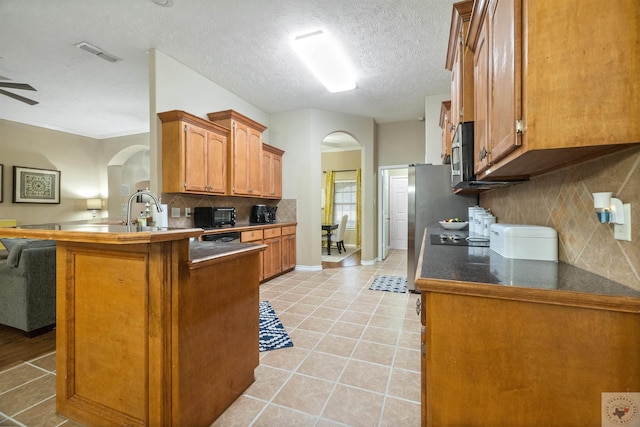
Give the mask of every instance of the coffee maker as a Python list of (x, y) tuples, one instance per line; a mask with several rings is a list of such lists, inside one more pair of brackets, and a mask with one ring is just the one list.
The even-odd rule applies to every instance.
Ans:
[(250, 218), (250, 223), (260, 224), (263, 223), (274, 223), (276, 219), (276, 215), (277, 207), (269, 207), (265, 205), (253, 205)]
[(264, 223), (269, 223), (269, 216), (266, 205), (253, 205), (252, 207), (250, 219), (250, 223), (257, 223), (255, 224)]

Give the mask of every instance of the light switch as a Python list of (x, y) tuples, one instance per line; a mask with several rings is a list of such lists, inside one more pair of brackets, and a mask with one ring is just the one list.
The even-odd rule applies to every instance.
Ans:
[(191, 216), (191, 208), (189, 207), (185, 207), (185, 217), (190, 218)]

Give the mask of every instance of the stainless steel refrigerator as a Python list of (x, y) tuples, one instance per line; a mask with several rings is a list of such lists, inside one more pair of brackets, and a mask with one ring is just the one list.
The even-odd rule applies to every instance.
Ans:
[(450, 218), (468, 219), (468, 207), (478, 204), (478, 194), (458, 195), (452, 193), (451, 184), (451, 169), (449, 165), (416, 164), (418, 165), (410, 165), (408, 172), (408, 239), (407, 268), (407, 289), (415, 292), (415, 274), (419, 255), (424, 233), (426, 227), (440, 229), (439, 221)]

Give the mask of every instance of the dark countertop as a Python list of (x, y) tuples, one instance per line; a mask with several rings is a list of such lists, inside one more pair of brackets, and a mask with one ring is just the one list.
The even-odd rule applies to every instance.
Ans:
[(234, 256), (242, 256), (257, 251), (263, 251), (268, 246), (261, 244), (244, 243), (234, 242), (223, 242), (191, 240), (189, 248), (189, 268), (197, 268), (213, 262), (218, 262), (224, 259), (225, 261)]
[[(605, 306), (623, 300), (627, 303), (631, 303), (632, 312), (640, 312), (640, 292), (619, 283), (568, 264), (561, 262), (522, 260), (505, 258), (486, 247), (432, 245), (428, 235), (423, 242), (422, 260), (416, 281), (417, 287), (421, 290), (444, 290), (456, 292), (456, 285), (460, 293), (469, 294), (476, 293), (486, 295), (493, 293), (503, 296), (509, 295), (505, 288), (517, 289), (510, 294), (516, 294), (518, 289), (530, 299), (537, 295), (542, 297), (541, 291), (552, 291), (543, 293), (546, 301), (562, 297), (575, 300), (583, 297), (593, 302), (598, 298)], [(440, 234), (443, 230), (436, 229), (427, 232), (431, 234)], [(617, 300), (606, 300), (608, 296)]]
[(274, 228), (278, 227), (289, 226), (293, 226), (297, 225), (297, 222), (286, 222), (288, 221), (280, 222), (277, 221), (273, 223), (260, 223), (238, 222), (235, 226), (227, 225), (219, 227), (208, 229), (204, 229), (204, 234), (210, 234), (223, 233), (235, 231), (241, 232), (259, 228), (260, 229)]

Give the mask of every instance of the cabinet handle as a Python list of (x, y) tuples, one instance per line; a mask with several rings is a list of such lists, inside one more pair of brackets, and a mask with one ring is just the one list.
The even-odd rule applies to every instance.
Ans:
[(478, 160), (480, 160), (480, 161), (484, 159), (488, 156), (489, 152), (487, 151), (485, 147), (482, 147), (479, 152), (478, 156)]
[(426, 354), (426, 344), (427, 343), (423, 342), (421, 344), (421, 352), (424, 357)]
[(416, 314), (419, 315), (420, 315), (421, 311), (421, 301), (422, 300), (418, 299), (416, 301)]

